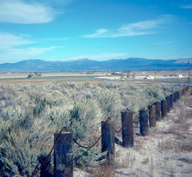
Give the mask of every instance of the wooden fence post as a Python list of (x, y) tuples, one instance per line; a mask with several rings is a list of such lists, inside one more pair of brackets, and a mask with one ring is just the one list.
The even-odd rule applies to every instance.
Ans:
[(166, 97), (167, 105), (167, 113), (171, 112), (170, 111), (170, 97), (168, 96)]
[(140, 113), (140, 133), (143, 137), (144, 136), (148, 135), (148, 123), (149, 119), (148, 110), (141, 110)]
[(174, 92), (174, 102), (178, 101), (177, 100), (177, 92)]
[(179, 94), (179, 99), (180, 99), (182, 95), (182, 91), (180, 89)]
[(177, 100), (177, 92), (176, 92), (172, 95), (174, 95), (174, 102), (178, 101)]
[(179, 97), (179, 91), (175, 93), (178, 93), (176, 95), (178, 96), (176, 96), (178, 101)]
[(157, 102), (155, 103), (156, 107), (156, 120), (159, 121), (161, 120), (161, 103), (159, 102)]
[[(54, 177), (73, 177), (73, 160), (72, 147), (72, 143), (73, 137), (71, 132), (65, 132), (67, 133), (62, 133), (59, 138), (57, 143), (54, 149)], [(54, 136), (54, 142), (55, 142), (58, 136), (58, 133), (55, 133)]]
[(184, 90), (184, 96), (186, 93), (186, 87), (182, 90)]
[(134, 145), (133, 129), (133, 115), (132, 111), (126, 110), (127, 111), (123, 111), (121, 112), (122, 124), (122, 135), (123, 147), (133, 147)]
[(172, 93), (170, 96), (170, 108), (173, 108), (173, 104), (174, 96)]
[(187, 87), (187, 92), (189, 90), (190, 86), (189, 84)]
[(156, 107), (157, 106), (154, 105), (150, 106), (149, 113), (149, 123), (150, 127), (156, 127)]
[(101, 147), (102, 145), (101, 150), (103, 152), (108, 151), (107, 156), (107, 161), (109, 166), (113, 166), (114, 165), (114, 161), (115, 145), (115, 127), (114, 129), (115, 124), (114, 120), (109, 120), (106, 126), (106, 121), (102, 121), (101, 124), (101, 132), (105, 131), (104, 132), (102, 136), (102, 140), (101, 140), (102, 142)]
[(164, 118), (166, 116), (167, 112), (167, 101), (166, 100), (162, 100), (161, 103), (161, 108), (162, 118)]

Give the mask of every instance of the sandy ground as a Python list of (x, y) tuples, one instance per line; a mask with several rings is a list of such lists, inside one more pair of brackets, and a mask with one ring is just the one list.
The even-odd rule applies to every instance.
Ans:
[[(125, 148), (119, 145), (115, 144), (115, 173), (110, 176), (121, 177), (131, 176), (146, 177), (191, 177), (192, 175), (192, 95), (187, 94), (183, 97), (176, 103), (174, 103), (174, 108), (168, 113), (166, 117), (159, 122), (157, 122), (157, 126), (153, 128), (149, 128), (149, 135), (144, 137), (140, 136), (139, 130), (139, 126), (135, 125), (134, 132), (134, 148)], [(93, 176), (93, 175), (74, 169), (74, 177)], [(117, 134), (116, 137), (121, 141), (121, 134)], [(109, 176), (109, 174), (102, 176)]]
[[(86, 76), (88, 75), (89, 77), (90, 73), (89, 76), (86, 72), (81, 74), (79, 73), (41, 73), (42, 78), (43, 77), (58, 76)], [(9, 73), (7, 74), (0, 74), (0, 79), (13, 78), (27, 78), (29, 73), (15, 73), (11, 74), (13, 73)], [(95, 73), (92, 75), (98, 76), (102, 75), (106, 75), (106, 73)]]

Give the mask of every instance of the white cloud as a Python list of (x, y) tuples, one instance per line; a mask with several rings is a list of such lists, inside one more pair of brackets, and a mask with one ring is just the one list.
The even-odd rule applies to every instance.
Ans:
[(31, 58), (36, 57), (40, 54), (44, 53), (48, 51), (53, 50), (56, 48), (63, 48), (63, 46), (57, 46), (40, 48), (36, 47), (29, 47), (29, 45), (30, 45), (38, 42), (27, 39), (23, 38), (27, 35), (22, 36), (18, 36), (8, 33), (1, 33), (0, 31), (0, 63), (3, 63), (8, 61), (11, 62), (15, 62), (15, 60), (20, 60), (27, 59)]
[(160, 25), (165, 23), (169, 20), (171, 16), (167, 15), (165, 15), (160, 18), (155, 20), (150, 20), (142, 21), (134, 23), (132, 23), (124, 25), (118, 29), (114, 31), (111, 31), (107, 29), (100, 29), (96, 31), (96, 32), (92, 34), (82, 36), (85, 38), (110, 38), (117, 37), (130, 36), (134, 36), (152, 34), (157, 33), (156, 28), (160, 26)]
[(28, 39), (24, 39), (22, 36), (18, 36), (8, 33), (1, 33), (0, 31), (0, 50), (3, 50), (11, 48), (17, 46), (31, 44), (35, 43), (36, 42)]
[(106, 36), (102, 34), (105, 34), (109, 31), (106, 29), (98, 29), (96, 32), (96, 33), (88, 35), (82, 36), (85, 38), (92, 38), (103, 37), (101, 36), (105, 37)]
[(129, 54), (130, 53), (100, 53), (102, 54), (94, 55), (82, 55), (74, 57), (69, 58), (72, 60), (73, 60), (85, 58), (88, 58), (94, 60), (106, 60), (120, 58), (127, 58)]
[(7, 60), (11, 61), (9, 60), (11, 59), (23, 59), (33, 57), (37, 55), (37, 54), (41, 54), (47, 51), (53, 49), (51, 48), (40, 48), (31, 47), (27, 48), (11, 48), (7, 50), (3, 51), (5, 52), (0, 54), (0, 58)]
[(37, 3), (26, 3), (20, 0), (0, 0), (0, 22), (10, 23), (23, 24), (31, 24), (46, 23), (52, 21), (56, 13), (51, 7), (45, 6), (41, 4)]
[(19, 48), (12, 48), (5, 50), (2, 52), (0, 52), (0, 59), (1, 57), (0, 63), (4, 63), (9, 61), (9, 63), (15, 62), (15, 61), (28, 59), (36, 57), (40, 54), (42, 54), (48, 51), (54, 50), (56, 48), (60, 48), (60, 45), (59, 47), (55, 46), (54, 47), (40, 48), (35, 47)]
[(123, 26), (119, 29), (117, 30), (120, 31), (112, 36), (113, 37), (130, 36), (134, 36), (150, 34), (156, 33), (152, 31), (148, 31), (151, 29), (156, 28), (159, 23), (158, 19), (157, 21), (153, 20), (149, 20), (151, 21), (144, 21), (130, 24)]
[(192, 3), (191, 5), (187, 5), (181, 6), (181, 8), (190, 9), (192, 9)]

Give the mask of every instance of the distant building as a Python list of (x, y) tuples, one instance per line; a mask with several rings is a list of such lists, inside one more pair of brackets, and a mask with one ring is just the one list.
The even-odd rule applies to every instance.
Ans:
[(152, 80), (154, 79), (154, 76), (148, 75), (143, 79), (147, 79)]

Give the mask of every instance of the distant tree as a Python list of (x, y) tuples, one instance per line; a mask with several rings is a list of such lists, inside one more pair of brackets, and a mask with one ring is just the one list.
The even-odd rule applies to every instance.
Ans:
[(125, 72), (123, 70), (121, 73), (121, 78), (124, 78), (125, 76)]
[(132, 73), (132, 78), (135, 79), (135, 72)]
[(30, 74), (29, 73), (28, 78), (31, 78), (33, 76)]
[(131, 72), (129, 70), (125, 73), (127, 73), (127, 78), (130, 78), (131, 76)]
[(95, 72), (93, 71), (88, 71), (87, 74), (93, 74)]

